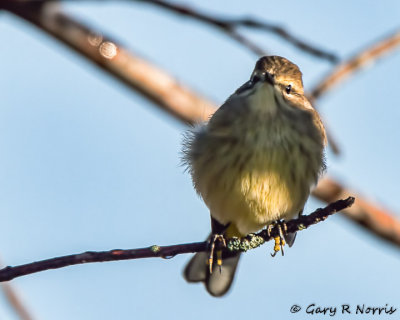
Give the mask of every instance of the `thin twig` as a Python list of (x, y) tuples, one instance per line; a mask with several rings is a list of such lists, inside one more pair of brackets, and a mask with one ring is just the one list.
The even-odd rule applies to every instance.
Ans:
[[(108, 251), (96, 252), (92, 251), (49, 259), (13, 267), (7, 267), (0, 270), (0, 282), (9, 281), (18, 277), (51, 269), (56, 269), (78, 264), (112, 261), (162, 257), (163, 258), (171, 258), (180, 254), (200, 252), (208, 250), (208, 241), (168, 246), (162, 246), (154, 245), (150, 247), (138, 249), (130, 249), (126, 250), (118, 249)], [(286, 224), (287, 229), (283, 230), (284, 234), (303, 230), (312, 225), (325, 220), (329, 216), (352, 205), (355, 199), (350, 197), (345, 200), (340, 200), (333, 203), (322, 209), (319, 209), (307, 216), (302, 216), (297, 219), (290, 220)], [(244, 239), (235, 238), (228, 240), (228, 247), (234, 251), (245, 251), (257, 247), (263, 243), (268, 241), (280, 233), (276, 225), (269, 233), (264, 230), (254, 235), (250, 235)]]
[(299, 49), (316, 57), (327, 60), (334, 63), (338, 62), (339, 58), (334, 54), (316, 47), (294, 36), (282, 27), (252, 18), (246, 18), (230, 19), (219, 17), (204, 13), (184, 5), (181, 5), (161, 0), (135, 0), (148, 4), (152, 4), (178, 14), (189, 17), (213, 26), (225, 32), (229, 36), (258, 55), (264, 55), (265, 51), (249, 39), (237, 33), (237, 29), (240, 27), (245, 27), (273, 33), (282, 39), (290, 43)]
[(280, 232), (282, 231), (284, 235), (304, 230), (311, 226), (327, 219), (331, 215), (342, 210), (349, 208), (354, 204), (355, 198), (349, 195), (346, 199), (333, 202), (324, 208), (317, 209), (312, 213), (308, 215), (303, 215), (296, 219), (292, 219), (284, 224), (285, 228), (281, 230), (276, 226), (271, 229), (265, 229), (255, 234), (250, 234), (243, 238), (233, 238), (228, 240), (227, 247), (232, 251), (240, 251), (244, 252), (248, 250), (256, 248), (280, 235)]
[[(178, 119), (186, 123), (194, 123), (207, 120), (216, 111), (216, 106), (182, 86), (164, 71), (159, 69), (130, 53), (121, 47), (117, 47), (117, 56), (111, 59), (104, 58), (99, 52), (103, 44), (109, 43), (101, 36), (101, 32), (96, 32), (76, 21), (67, 15), (55, 10), (46, 10), (47, 5), (42, 7), (34, 6), (30, 3), (0, 2), (1, 6), (18, 16), (25, 19), (40, 28), (45, 32), (68, 45), (78, 53), (86, 57), (89, 61), (97, 64), (106, 72), (126, 84), (131, 88), (140, 92), (150, 100), (155, 102), (161, 109), (168, 112)], [(367, 214), (362, 224), (373, 233), (386, 240), (392, 236), (393, 228), (383, 228), (379, 234), (373, 230), (382, 227), (374, 224), (372, 219), (376, 214), (375, 206), (361, 196), (356, 194), (358, 201), (365, 204), (364, 209)], [(337, 197), (335, 193), (321, 182), (314, 191), (314, 197), (323, 201), (330, 197)], [(394, 219), (389, 211), (381, 210), (380, 214), (390, 221)], [(362, 216), (356, 219), (351, 215), (347, 216), (355, 222), (360, 223)], [(95, 44), (100, 43), (92, 47), (88, 47), (88, 40)], [(347, 194), (351, 194), (342, 186), (336, 182)], [(123, 58), (118, 58), (121, 53)]]
[(400, 29), (395, 32), (392, 32), (390, 35), (385, 37), (381, 40), (372, 44), (369, 48), (362, 50), (346, 61), (340, 64), (327, 76), (317, 84), (315, 88), (310, 91), (309, 98), (312, 103), (313, 102), (318, 99), (324, 94), (335, 86), (339, 84), (356, 72), (372, 64), (384, 55), (390, 53), (400, 45)]

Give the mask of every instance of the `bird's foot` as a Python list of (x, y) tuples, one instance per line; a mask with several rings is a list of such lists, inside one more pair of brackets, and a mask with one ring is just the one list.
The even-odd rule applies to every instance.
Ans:
[(283, 221), (285, 220), (279, 220), (274, 223), (275, 224), (268, 225), (267, 230), (268, 235), (269, 237), (273, 228), (278, 228), (279, 235), (278, 233), (278, 235), (274, 237), (275, 244), (274, 245), (274, 252), (270, 254), (272, 257), (276, 257), (277, 252), (281, 251), (282, 255), (283, 256), (284, 256), (284, 252), (283, 248), (286, 244), (283, 230), (286, 232), (287, 227), (285, 222)]
[(212, 274), (214, 261), (214, 252), (216, 252), (217, 264), (219, 268), (219, 269), (221, 273), (222, 261), (222, 248), (226, 248), (226, 241), (224, 235), (220, 234), (212, 234), (210, 239), (209, 246), (210, 246), (209, 255), (208, 261), (210, 274)]

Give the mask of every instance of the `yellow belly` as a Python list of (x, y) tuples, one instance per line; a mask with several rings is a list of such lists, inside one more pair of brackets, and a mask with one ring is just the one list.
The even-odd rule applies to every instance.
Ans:
[(297, 154), (290, 155), (284, 150), (276, 150), (272, 153), (264, 152), (254, 156), (241, 166), (229, 166), (218, 175), (205, 177), (208, 180), (201, 193), (205, 202), (209, 208), (212, 216), (223, 224), (231, 223), (236, 234), (231, 234), (228, 236), (239, 235), (245, 235), (251, 232), (255, 232), (265, 226), (279, 219), (289, 219), (297, 215), (302, 209), (309, 195), (311, 185), (316, 174), (307, 174), (308, 169), (305, 160)]

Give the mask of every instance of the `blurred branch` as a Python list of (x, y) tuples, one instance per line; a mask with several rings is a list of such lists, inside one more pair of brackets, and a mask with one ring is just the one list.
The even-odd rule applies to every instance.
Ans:
[[(178, 119), (186, 123), (194, 123), (208, 119), (216, 109), (215, 105), (178, 84), (171, 76), (142, 59), (138, 58), (121, 47), (116, 47), (116, 54), (110, 58), (105, 58), (110, 56), (105, 49), (115, 43), (102, 37), (100, 32), (95, 32), (66, 15), (61, 13), (49, 3), (41, 5), (29, 3), (0, 2), (0, 6), (25, 19), (72, 48), (79, 53), (98, 65), (105, 71), (126, 84), (131, 88), (141, 93), (150, 100), (154, 102), (162, 109), (168, 112)], [(347, 217), (362, 225), (373, 233), (386, 240), (390, 239), (394, 235), (374, 232), (380, 226), (372, 224), (373, 218), (379, 211), (381, 216), (390, 221), (394, 220), (390, 212), (379, 210), (362, 197), (357, 195), (357, 203), (364, 203), (363, 209), (367, 214), (356, 217), (348, 213)], [(338, 196), (322, 180), (313, 193), (315, 197), (323, 201), (329, 198)], [(346, 194), (351, 194), (342, 186), (336, 182)], [(378, 224), (383, 219), (377, 219)]]
[(30, 314), (17, 293), (10, 283), (1, 283), (1, 288), (10, 306), (13, 308), (14, 312), (18, 315), (19, 319), (24, 320), (33, 320), (33, 318)]
[(400, 30), (396, 31), (383, 39), (377, 42), (368, 48), (363, 50), (348, 60), (341, 63), (312, 90), (308, 96), (311, 102), (313, 102), (318, 99), (324, 94), (335, 86), (339, 84), (356, 72), (365, 67), (370, 65), (380, 58), (384, 55), (389, 53), (395, 49), (400, 45)]
[[(115, 41), (75, 20), (69, 16), (61, 12), (59, 4), (55, 2), (23, 2), (5, 1), (0, 3), (1, 7), (33, 24), (82, 55), (116, 78), (144, 96), (166, 111), (185, 123), (190, 124), (203, 119), (205, 114), (212, 114), (215, 110), (211, 102), (195, 94), (180, 84), (171, 76), (150, 64), (143, 59), (130, 53), (121, 46), (117, 45)], [(177, 93), (172, 97), (170, 92)]]
[[(354, 56), (335, 67), (332, 72), (316, 85), (307, 96), (311, 103), (315, 105), (316, 100), (335, 86), (339, 84), (356, 72), (370, 65), (383, 56), (383, 55), (388, 54), (400, 45), (400, 31), (397, 31), (384, 38), (384, 39), (375, 43), (370, 47), (360, 52)], [(340, 148), (333, 138), (331, 132), (327, 130), (327, 134), (329, 145), (334, 153), (335, 154), (340, 154)]]
[[(7, 267), (0, 270), (0, 282), (9, 281), (18, 277), (51, 269), (56, 269), (78, 264), (134, 259), (163, 257), (164, 258), (171, 258), (180, 254), (200, 252), (207, 251), (209, 246), (208, 241), (168, 246), (162, 246), (154, 245), (147, 248), (123, 250), (119, 249), (107, 251), (97, 252), (90, 251), (78, 254), (58, 257), (13, 267)], [(283, 231), (283, 235), (303, 230), (314, 224), (324, 221), (329, 216), (343, 209), (351, 206), (355, 198), (349, 197), (345, 200), (339, 200), (322, 209), (318, 209), (308, 216), (301, 216), (297, 219), (291, 220), (285, 223), (285, 227)], [(245, 251), (255, 248), (279, 235), (279, 229), (276, 224), (270, 231), (264, 230), (256, 234), (252, 234), (242, 239), (236, 238), (228, 239), (227, 244), (227, 248), (232, 251)]]
[(272, 33), (277, 36), (293, 45), (297, 48), (316, 57), (327, 60), (334, 63), (338, 62), (339, 58), (334, 54), (316, 47), (303, 41), (291, 34), (283, 28), (277, 25), (251, 18), (228, 19), (208, 14), (203, 13), (190, 7), (160, 0), (135, 0), (148, 4), (154, 5), (178, 14), (200, 21), (217, 28), (226, 33), (230, 37), (258, 55), (265, 55), (266, 52), (248, 38), (241, 35), (236, 31), (240, 27), (246, 27)]
[(2, 283), (1, 286), (9, 304), (11, 305), (15, 312), (21, 320), (33, 320), (33, 318), (28, 311), (11, 285), (8, 283)]
[[(379, 207), (358, 196), (357, 195), (357, 200), (352, 207), (345, 210), (344, 212), (345, 216), (379, 237), (384, 239), (400, 247), (400, 221), (394, 217), (395, 215), (382, 208)], [(329, 178), (324, 178), (319, 183), (317, 188), (313, 191), (313, 195), (317, 198), (326, 202), (331, 202), (341, 198), (356, 194), (356, 193), (347, 189), (335, 181)]]

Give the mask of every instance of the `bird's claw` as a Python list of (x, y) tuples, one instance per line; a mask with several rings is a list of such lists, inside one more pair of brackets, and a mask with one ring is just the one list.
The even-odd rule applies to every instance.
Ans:
[(281, 251), (282, 255), (283, 256), (284, 256), (284, 252), (283, 247), (286, 245), (283, 229), (286, 233), (287, 228), (286, 224), (283, 220), (279, 220), (273, 224), (269, 225), (267, 228), (267, 232), (269, 236), (270, 236), (272, 229), (276, 227), (277, 228), (279, 233), (278, 235), (274, 237), (274, 243), (275, 241), (274, 248), (274, 252), (270, 254), (272, 257), (276, 257), (277, 252)]
[(217, 264), (221, 273), (222, 261), (222, 250), (221, 245), (224, 249), (226, 246), (226, 241), (224, 235), (220, 234), (213, 234), (211, 237), (209, 244), (210, 246), (208, 262), (210, 274), (212, 274), (213, 269), (214, 257), (214, 252), (216, 248)]

